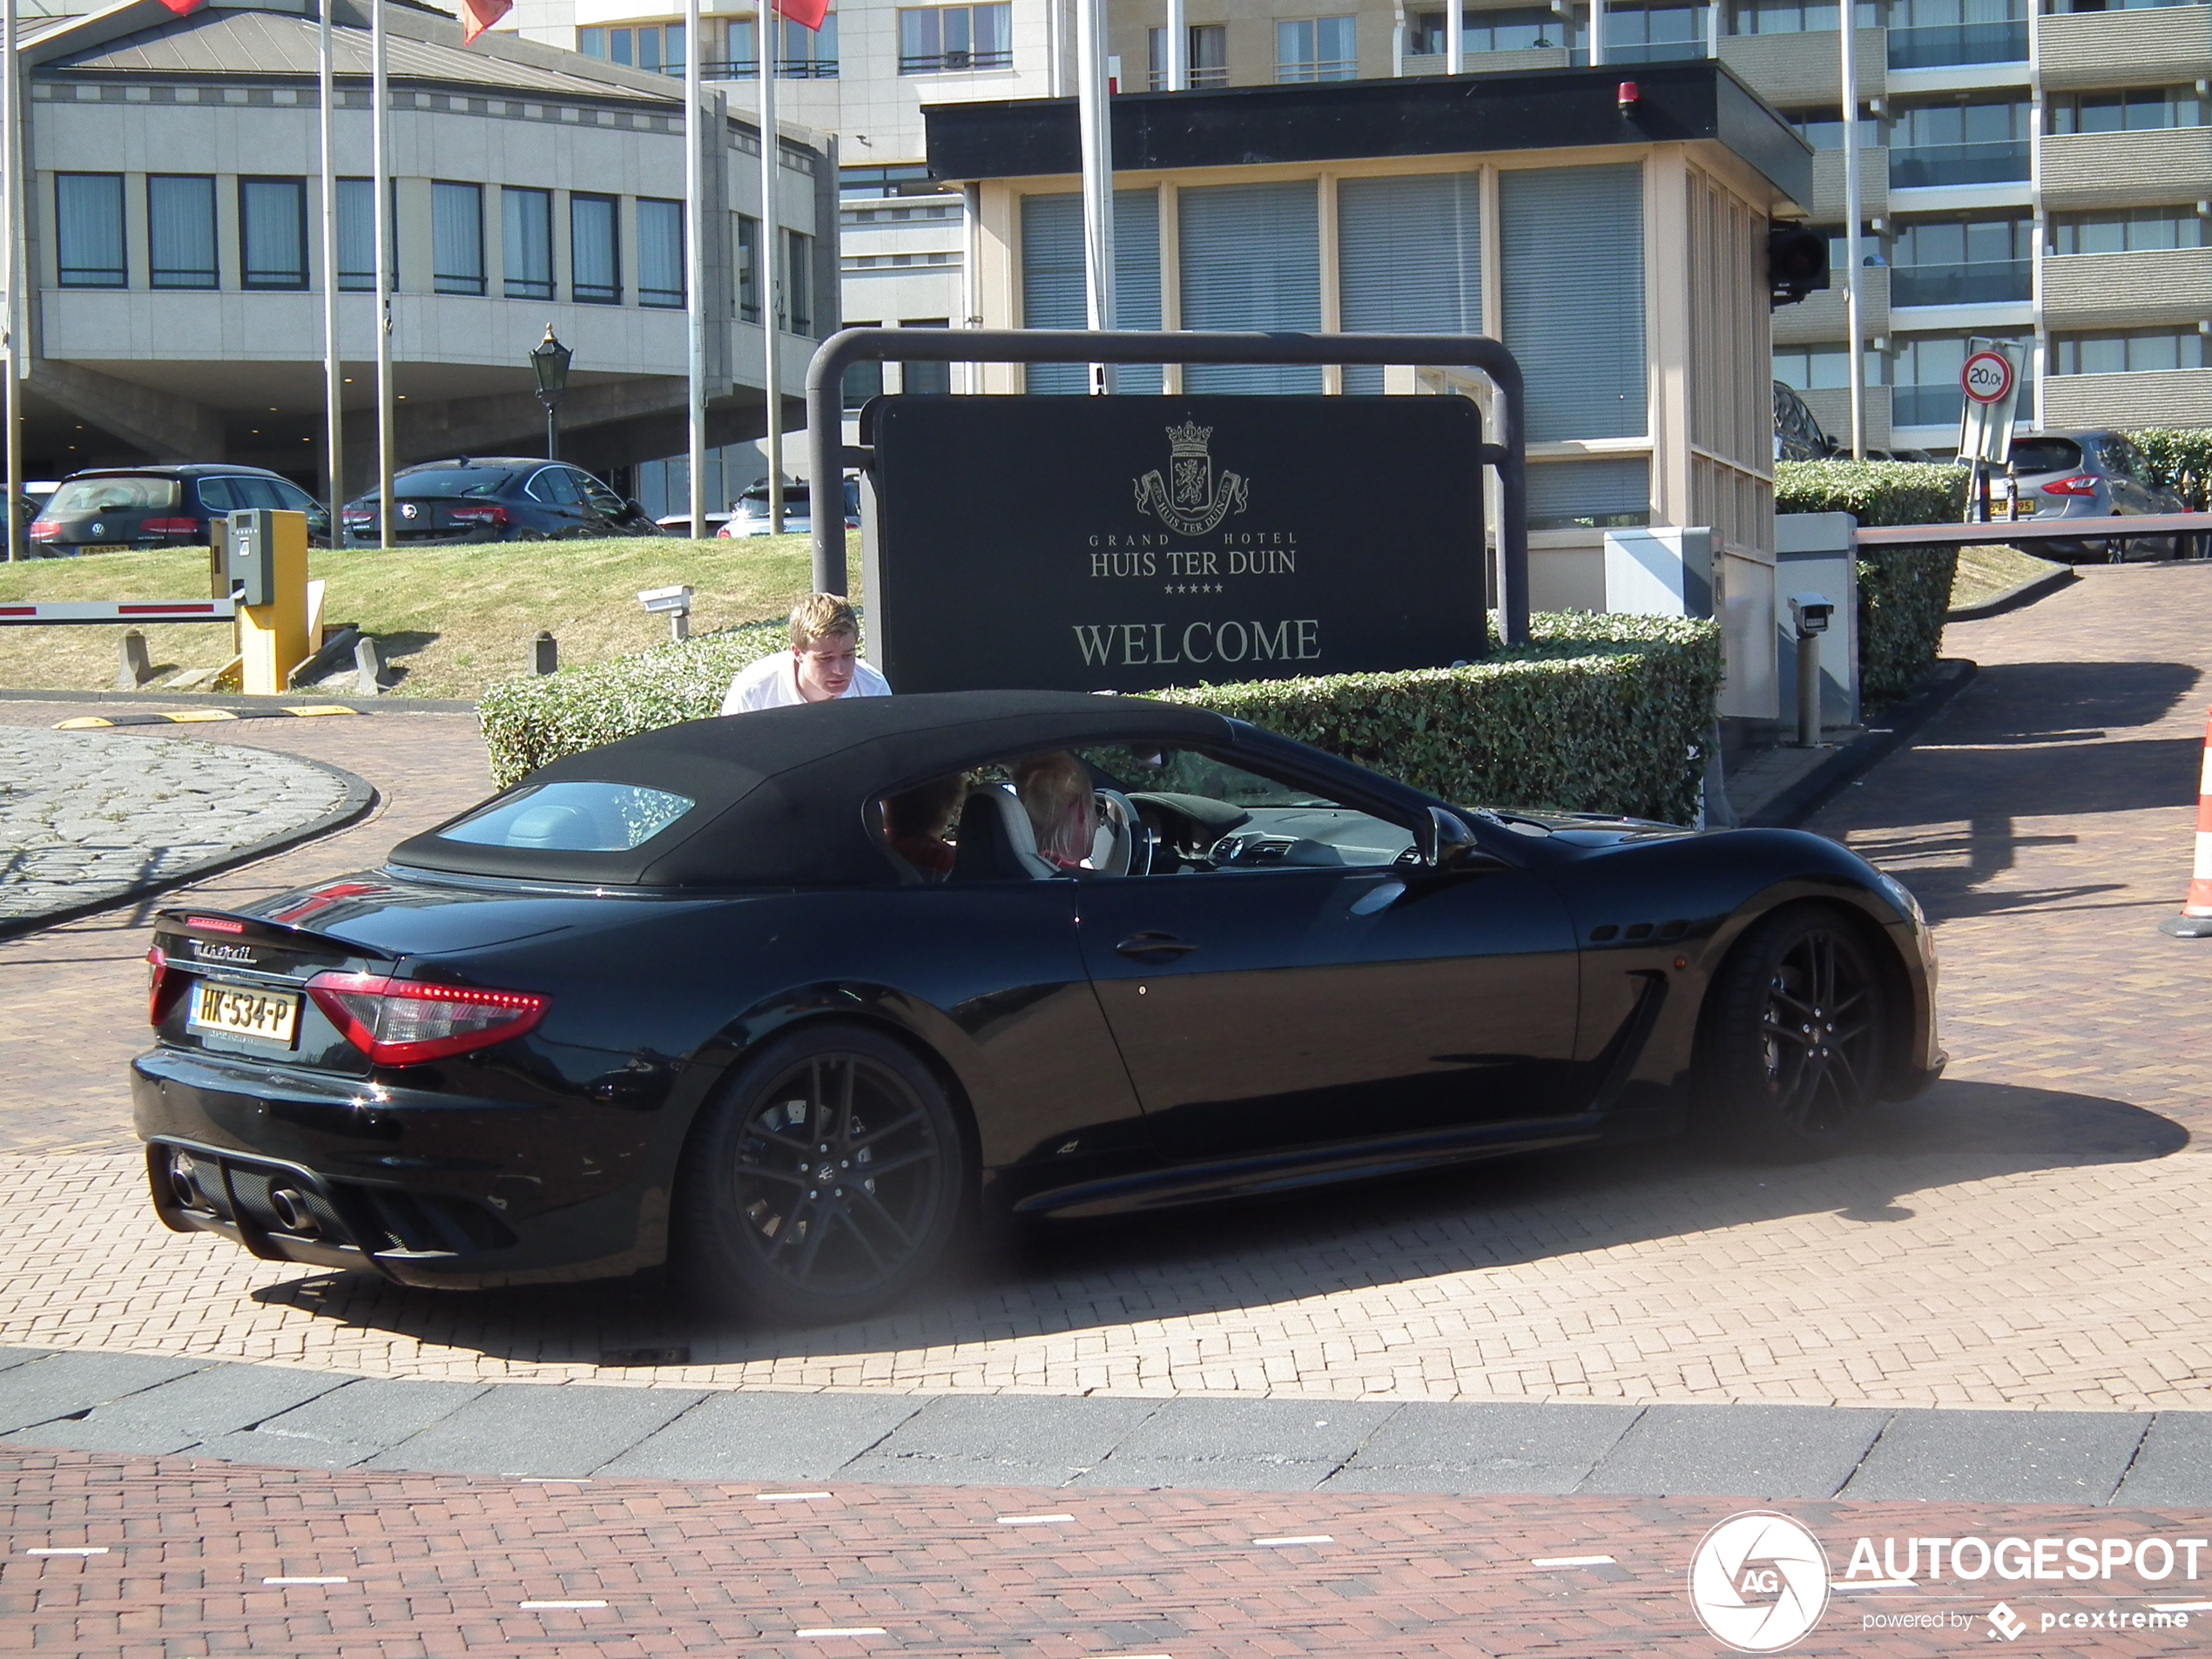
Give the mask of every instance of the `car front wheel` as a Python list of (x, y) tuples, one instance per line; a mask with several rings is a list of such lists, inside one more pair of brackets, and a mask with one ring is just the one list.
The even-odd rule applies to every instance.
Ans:
[(865, 1027), (822, 1022), (803, 1026), (763, 1046), (714, 1105), (693, 1137), (678, 1191), (679, 1239), (685, 1277), (705, 1299), (730, 1314), (783, 1323), (813, 1323), (859, 1318), (902, 1297), (939, 1263), (956, 1228), (968, 1181), (968, 1156), (954, 1109), (936, 1076), (901, 1043)]
[(1880, 1092), (1885, 1050), (1885, 987), (1864, 943), (1844, 918), (1822, 907), (1802, 907), (1777, 912), (1756, 925), (1739, 943), (1711, 986), (1701, 1035), (1698, 1081), (1703, 1126), (1716, 1141), (1768, 1159), (1803, 1158), (1830, 1151), (1847, 1137)]

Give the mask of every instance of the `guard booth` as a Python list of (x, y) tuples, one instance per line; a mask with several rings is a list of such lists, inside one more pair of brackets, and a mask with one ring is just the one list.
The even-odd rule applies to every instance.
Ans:
[[(1319, 334), (1373, 331), (1499, 341), (1525, 376), (1527, 604), (1539, 610), (1667, 609), (1718, 618), (1725, 638), (1724, 715), (1758, 721), (1778, 717), (1769, 249), (1777, 226), (1804, 218), (1811, 199), (1811, 152), (1784, 119), (1717, 61), (1122, 96), (1112, 99), (1117, 322), (1123, 328)], [(968, 309), (987, 330), (1079, 327), (1084, 314), (1077, 115), (1073, 99), (942, 105), (925, 111), (930, 171), (968, 192)], [(1494, 435), (1507, 416), (1496, 385), (1475, 367), (1411, 362), (1175, 363), (1125, 373), (1121, 390), (1170, 399), (1458, 395), (1474, 403)], [(1346, 448), (1317, 463), (1330, 486), (1350, 500), (1385, 502), (1409, 473), (1465, 464), (1433, 445), (1384, 470)], [(955, 378), (955, 391), (1072, 395), (1088, 389), (1082, 359), (1054, 364), (985, 363)], [(1513, 586), (1496, 560), (1509, 530), (1495, 474), (1483, 493), (1492, 593)], [(995, 533), (996, 503), (988, 489), (963, 509), (974, 533)], [(1650, 558), (1693, 551), (1703, 568), (1655, 579)], [(1635, 541), (1610, 567), (1635, 592), (1608, 579), (1608, 532)], [(1011, 443), (981, 458), (1009, 478), (1018, 469)], [(1213, 417), (1216, 468), (1234, 421)], [(1390, 581), (1389, 559), (1377, 557), (1370, 581)]]

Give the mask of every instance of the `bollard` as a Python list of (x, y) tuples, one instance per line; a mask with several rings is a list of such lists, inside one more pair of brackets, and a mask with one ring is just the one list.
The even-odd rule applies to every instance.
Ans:
[(130, 629), (124, 633), (119, 643), (119, 664), (113, 688), (121, 691), (134, 691), (145, 685), (152, 677), (145, 636), (138, 629)]
[(531, 672), (538, 677), (550, 675), (558, 671), (558, 650), (556, 638), (549, 631), (541, 631), (531, 643)]
[(381, 693), (382, 664), (378, 643), (374, 637), (364, 635), (355, 643), (354, 652), (357, 681), (356, 696), (374, 697)]
[(1805, 633), (1797, 640), (1797, 746), (1809, 748), (1819, 746), (1821, 728), (1820, 635)]

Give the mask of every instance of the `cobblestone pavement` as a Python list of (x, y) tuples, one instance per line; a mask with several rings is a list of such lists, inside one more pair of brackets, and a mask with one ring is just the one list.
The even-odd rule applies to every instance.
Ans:
[[(1887, 1113), (1863, 1150), (1810, 1168), (1754, 1170), (1666, 1147), (1560, 1156), (1238, 1211), (1103, 1227), (976, 1260), (896, 1314), (851, 1328), (769, 1333), (707, 1328), (628, 1286), (446, 1297), (256, 1261), (212, 1238), (168, 1236), (149, 1216), (120, 1126), (142, 933), (123, 917), (0, 948), (0, 1039), (25, 1062), (0, 1084), (0, 1129), (16, 1146), (50, 1149), (10, 1168), (16, 1200), (0, 1224), (0, 1342), (272, 1361), (387, 1377), (948, 1392), (1277, 1394), (1367, 1399), (1757, 1402), (2141, 1411), (2212, 1407), (2212, 1168), (2190, 1141), (2208, 1116), (2193, 1027), (2212, 961), (2153, 925), (2176, 905), (2188, 872), (2204, 705), (2198, 695), (2212, 566), (2100, 570), (2027, 610), (1952, 629), (1947, 649), (1980, 661), (1983, 672), (1912, 749), (1849, 792), (1817, 824), (1896, 867), (1925, 894), (1939, 925), (1952, 1076), (1915, 1106)], [(314, 740), (381, 746), (347, 763), (394, 795), (382, 819), (235, 879), (228, 890), (260, 889), (366, 864), (407, 828), (481, 792), (481, 761), (457, 717), (377, 716)], [(644, 1371), (602, 1367), (604, 1350), (688, 1343), (692, 1364)], [(108, 1016), (52, 1020), (54, 987)], [(253, 734), (289, 746), (309, 733)]]
[[(1248, 1659), (1299, 1654), (1399, 1656), (1715, 1654), (1720, 1645), (1697, 1626), (1685, 1589), (1692, 1552), (1730, 1506), (1692, 1499), (1416, 1499), (1101, 1491), (1055, 1494), (1042, 1514), (1035, 1491), (846, 1487), (803, 1493), (725, 1486), (311, 1473), (64, 1453), (0, 1459), (0, 1503), (10, 1504), (0, 1610), (16, 1649), (83, 1656), (221, 1653), (412, 1659), (482, 1654), (632, 1657), (709, 1651), (780, 1656), (897, 1653)], [(2038, 1635), (2033, 1650), (2156, 1655), (2202, 1647), (2203, 1580), (2147, 1581), (2128, 1565), (2093, 1583), (1933, 1580), (1883, 1586), (1846, 1575), (1860, 1537), (1909, 1560), (1906, 1536), (2040, 1539), (2158, 1538), (2178, 1543), (2203, 1517), (2163, 1512), (1835, 1502), (1791, 1507), (1820, 1541), (1834, 1592), (1798, 1655), (1903, 1656), (1983, 1647), (1998, 1608)], [(2135, 1629), (2156, 1609), (2175, 1629)]]
[(157, 743), (119, 733), (17, 730), (0, 744), (0, 924), (78, 910), (89, 902), (109, 901), (309, 827), (350, 806), (365, 804), (366, 789), (352, 778), (293, 755), (206, 742)]

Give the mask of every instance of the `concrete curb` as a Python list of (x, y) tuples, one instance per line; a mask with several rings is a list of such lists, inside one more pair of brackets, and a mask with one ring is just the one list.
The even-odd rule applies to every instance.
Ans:
[(303, 825), (238, 848), (229, 850), (121, 890), (105, 892), (81, 902), (37, 914), (0, 920), (0, 941), (20, 937), (158, 894), (253, 862), (353, 824), (367, 815), (380, 798), (373, 786), (355, 774), (326, 762), (303, 756), (287, 755), (287, 759), (312, 766), (341, 781), (346, 794), (337, 807)]
[(2077, 572), (2070, 565), (2030, 578), (1975, 604), (1954, 608), (1946, 612), (1946, 622), (1980, 619), (1999, 615), (2022, 607), (2078, 579)]
[(1861, 736), (1839, 748), (1817, 767), (1784, 790), (1744, 819), (1745, 827), (1797, 827), (1844, 789), (1913, 738), (1977, 675), (1978, 665), (1966, 659), (1947, 659), (1938, 663), (1935, 681), (1915, 697), (1887, 711), (1879, 724), (1871, 725)]
[(171, 693), (156, 691), (82, 691), (0, 690), (0, 702), (126, 704), (150, 707), (165, 704), (187, 706), (250, 708), (278, 708), (306, 703), (348, 706), (361, 712), (403, 713), (475, 713), (478, 705), (470, 700), (408, 698), (395, 695), (369, 698), (326, 695), (309, 686), (279, 696), (247, 696), (240, 694), (182, 692)]

